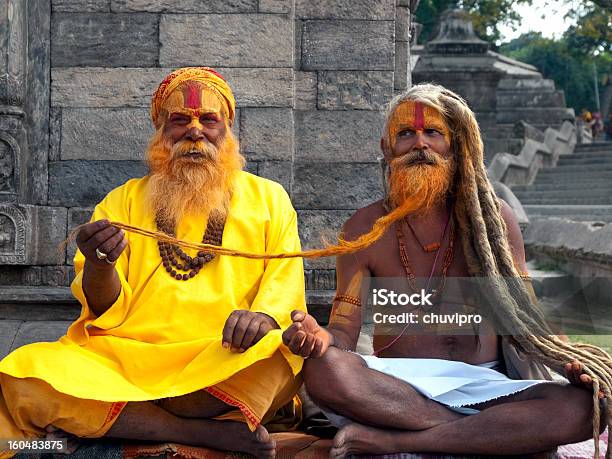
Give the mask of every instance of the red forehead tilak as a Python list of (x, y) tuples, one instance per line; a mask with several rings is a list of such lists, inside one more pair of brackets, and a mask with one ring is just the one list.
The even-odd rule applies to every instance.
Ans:
[(196, 110), (201, 108), (202, 102), (201, 98), (202, 96), (202, 91), (199, 85), (189, 84), (183, 88), (183, 94), (184, 104), (185, 108), (194, 109)]
[(414, 128), (417, 130), (423, 130), (424, 128), (424, 107), (422, 103), (420, 102), (415, 102), (414, 107), (415, 105), (415, 111)]

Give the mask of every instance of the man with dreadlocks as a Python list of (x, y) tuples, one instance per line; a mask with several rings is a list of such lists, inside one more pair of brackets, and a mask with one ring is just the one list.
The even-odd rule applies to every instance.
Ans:
[[(307, 358), (304, 372), (307, 391), (340, 429), (335, 437), (332, 458), (362, 453), (433, 452), (476, 454), (516, 454), (540, 452), (562, 444), (585, 440), (593, 435), (592, 395), (583, 386), (592, 387), (593, 380), (576, 361), (565, 368), (572, 384), (542, 383), (549, 374), (539, 362), (560, 363), (550, 358), (532, 359), (521, 350), (540, 357), (543, 349), (563, 348), (567, 344), (553, 336), (545, 336), (546, 325), (533, 307), (520, 229), (510, 207), (496, 197), (486, 176), (480, 132), (473, 113), (459, 96), (439, 86), (425, 84), (414, 87), (390, 102), (381, 146), (388, 169), (386, 198), (357, 211), (344, 225), (341, 245), (357, 251), (337, 258), (337, 290), (327, 331), (319, 327), (313, 317), (299, 310), (292, 314), (294, 323), (284, 334), (284, 341), (294, 353)], [(414, 284), (415, 279), (478, 277), (489, 296), (491, 322), (482, 325), (478, 337), (462, 335), (411, 335), (383, 336), (377, 326), (374, 333), (374, 356), (361, 356), (354, 352), (360, 331), (366, 287), (372, 278), (406, 278)], [(557, 354), (563, 364), (572, 362), (575, 353)], [(494, 330), (507, 335), (509, 329), (518, 336), (501, 338)], [(553, 344), (536, 344), (545, 338)], [(438, 307), (448, 306), (442, 298)]]
[(275, 457), (275, 444), (264, 426), (284, 406), (289, 423), (293, 397), (300, 385), (302, 360), (282, 346), (281, 330), (291, 325), (290, 312), (296, 306), (305, 312), (302, 260), (255, 260), (215, 256), (211, 252), (189, 250), (118, 230), (110, 221), (161, 231), (185, 239), (247, 251), (267, 253), (300, 251), (296, 214), (284, 189), (278, 184), (242, 171), (244, 161), (231, 130), (235, 113), (235, 101), (228, 83), (211, 68), (195, 67), (176, 70), (165, 78), (153, 96), (150, 113), (156, 130), (146, 153), (151, 172), (146, 177), (132, 180), (110, 192), (95, 209), (91, 222), (78, 231), (73, 292), (82, 305), (82, 313), (58, 342), (34, 344), (17, 349), (0, 363), (0, 438), (33, 438), (56, 428), (79, 437), (109, 437), (189, 444), (250, 453), (258, 457)]

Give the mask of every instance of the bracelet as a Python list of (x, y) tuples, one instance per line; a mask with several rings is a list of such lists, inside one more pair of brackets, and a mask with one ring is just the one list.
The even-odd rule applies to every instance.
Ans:
[(346, 295), (336, 295), (333, 301), (339, 301), (344, 302), (358, 306), (362, 306), (361, 300), (358, 298), (352, 296)]

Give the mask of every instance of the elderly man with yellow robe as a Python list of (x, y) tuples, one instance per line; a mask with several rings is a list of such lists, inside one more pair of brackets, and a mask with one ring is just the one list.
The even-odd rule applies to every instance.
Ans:
[(259, 457), (274, 457), (276, 446), (263, 426), (280, 408), (292, 402), (300, 382), (301, 359), (282, 346), (281, 330), (291, 325), (290, 310), (305, 309), (302, 260), (298, 258), (281, 260), (252, 260), (192, 251), (119, 230), (109, 223), (115, 221), (150, 230), (159, 230), (181, 239), (225, 246), (242, 251), (273, 253), (300, 251), (296, 214), (284, 189), (278, 184), (242, 171), (244, 161), (232, 132), (236, 103), (227, 82), (211, 68), (181, 68), (165, 78), (152, 99), (151, 114), (156, 130), (148, 149), (149, 176), (131, 180), (110, 192), (95, 209), (91, 222), (78, 232), (73, 293), (82, 305), (82, 313), (58, 342), (34, 344), (17, 349), (0, 363), (0, 374), (3, 396), (0, 400), (0, 438), (33, 438), (56, 429), (84, 438), (109, 437), (182, 443), (250, 453)]

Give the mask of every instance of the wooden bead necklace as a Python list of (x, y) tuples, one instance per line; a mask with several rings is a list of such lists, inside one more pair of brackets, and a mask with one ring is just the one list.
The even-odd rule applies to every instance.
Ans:
[[(445, 252), (443, 258), (442, 277), (437, 288), (432, 291), (431, 298), (435, 298), (441, 293), (444, 288), (448, 269), (453, 259), (453, 252), (455, 236), (455, 228), (452, 220), (453, 208), (452, 206), (442, 234), (441, 241), (444, 241), (447, 230), (450, 224), (449, 244)], [(401, 227), (401, 221), (397, 221), (395, 225), (399, 248), (401, 262), (406, 272), (408, 282), (412, 290), (416, 292), (418, 288), (415, 281), (416, 277), (413, 272), (410, 264), (406, 249), (405, 239)], [(380, 353), (394, 345), (404, 334), (410, 325), (408, 322), (399, 334), (387, 344), (378, 349), (375, 349), (373, 355), (379, 356)], [(429, 284), (435, 272), (439, 254), (438, 250), (436, 254), (431, 272), (428, 278), (425, 290), (429, 290)], [(420, 306), (415, 309), (420, 309)]]
[[(203, 251), (199, 251), (196, 256), (192, 257), (187, 254), (177, 245), (158, 241), (158, 246), (163, 266), (170, 276), (178, 280), (186, 281), (196, 276), (199, 272), (201, 268), (215, 258), (215, 254)], [(202, 242), (206, 244), (221, 246), (223, 233), (225, 222), (225, 218), (216, 218), (210, 217), (208, 221)], [(176, 236), (174, 228), (160, 222), (157, 218), (156, 222), (158, 230), (174, 237)], [(186, 271), (182, 274), (178, 271)]]
[(430, 244), (423, 245), (417, 235), (414, 229), (410, 223), (407, 215), (404, 219), (414, 238), (421, 248), (425, 252), (429, 253), (437, 251), (441, 246), (441, 242), (434, 242)]
[[(447, 272), (453, 259), (454, 254), (455, 226), (451, 216), (452, 209), (444, 228), (441, 240), (444, 241), (447, 229), (450, 225), (449, 245), (444, 252), (442, 269), (440, 282), (436, 289), (433, 291), (432, 298), (437, 297), (442, 291), (445, 285)], [(414, 292), (420, 290), (416, 283), (416, 277), (411, 266), (407, 252), (405, 238), (399, 222), (395, 226), (399, 246), (400, 258), (405, 270), (408, 281)], [(429, 284), (435, 272), (439, 254), (437, 254), (425, 289), (429, 289)]]

